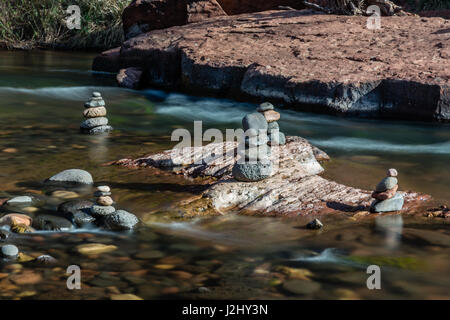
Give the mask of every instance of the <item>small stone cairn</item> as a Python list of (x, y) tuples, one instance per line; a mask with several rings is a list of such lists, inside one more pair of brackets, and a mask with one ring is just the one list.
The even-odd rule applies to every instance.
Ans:
[(106, 118), (107, 112), (104, 101), (99, 92), (93, 92), (92, 97), (89, 101), (85, 103), (85, 109), (83, 113), (86, 120), (83, 121), (80, 126), (80, 130), (84, 133), (93, 134), (97, 134), (109, 132), (114, 129), (108, 125), (108, 119)]
[(279, 127), (276, 121), (280, 118), (280, 114), (272, 109), (274, 109), (272, 104), (266, 102), (260, 105), (255, 113), (247, 114), (242, 121), (242, 125), (245, 132), (245, 136), (244, 140), (238, 147), (238, 153), (240, 157), (237, 162), (233, 167), (232, 174), (237, 181), (248, 182), (260, 181), (271, 176), (273, 169), (272, 163), (270, 158), (271, 154), (271, 150), (268, 144), (271, 140), (268, 136), (269, 129), (271, 125), (270, 133), (271, 132), (273, 141), (278, 141), (283, 136), (282, 145), (285, 141), (284, 134), (278, 135), (279, 131)]
[(274, 110), (274, 106), (268, 102), (263, 102), (257, 109), (257, 111), (263, 114), (268, 123), (268, 127), (267, 131), (269, 136), (269, 146), (273, 142), (279, 145), (284, 145), (286, 142), (285, 134), (279, 131), (279, 125), (277, 121), (280, 119), (280, 114)]
[(111, 191), (109, 186), (99, 186), (94, 194), (95, 197), (97, 197), (96, 202), (90, 209), (90, 214), (99, 220), (100, 224), (107, 228), (107, 229), (120, 231), (121, 230), (130, 230), (136, 227), (139, 222), (139, 220), (135, 215), (124, 210), (116, 210), (114, 206), (113, 207), (114, 202), (111, 196)]
[(402, 209), (404, 202), (403, 195), (397, 192), (398, 188), (398, 178), (397, 180), (398, 173), (396, 169), (389, 169), (387, 172), (387, 177), (385, 178), (377, 185), (375, 190), (372, 194), (372, 198), (375, 199), (371, 205), (371, 211), (380, 213), (385, 212), (398, 211)]

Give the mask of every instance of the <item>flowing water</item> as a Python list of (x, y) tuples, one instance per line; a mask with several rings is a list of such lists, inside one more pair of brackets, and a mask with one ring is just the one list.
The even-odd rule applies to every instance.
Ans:
[[(104, 232), (99, 230), (78, 230), (74, 232), (41, 232), (13, 235), (5, 242), (16, 244), (24, 254), (34, 257), (48, 253), (59, 260), (55, 265), (42, 266), (30, 262), (0, 263), (0, 297), (6, 299), (106, 299), (117, 293), (131, 293), (145, 299), (172, 298), (227, 299), (231, 298), (302, 299), (395, 299), (450, 298), (449, 254), (450, 232), (447, 219), (388, 215), (357, 222), (348, 216), (322, 217), (326, 229), (318, 232), (304, 229), (308, 216), (292, 219), (226, 216), (186, 220), (178, 219), (176, 202), (199, 194), (195, 182), (168, 174), (161, 176), (150, 170), (133, 170), (101, 165), (109, 161), (161, 151), (171, 146), (170, 135), (175, 128), (193, 129), (193, 120), (202, 120), (204, 128), (238, 128), (243, 115), (255, 109), (255, 105), (221, 99), (195, 97), (155, 90), (134, 91), (116, 88), (113, 75), (89, 71), (93, 55), (84, 53), (26, 52), (0, 52), (0, 199), (16, 195), (33, 194), (46, 200), (46, 206), (24, 210), (32, 216), (52, 212), (64, 199), (54, 198), (41, 181), (64, 169), (81, 168), (91, 172), (97, 185), (110, 185), (118, 207), (137, 214), (146, 225), (131, 233)], [(430, 194), (441, 203), (450, 203), (450, 126), (436, 124), (344, 118), (281, 110), (280, 128), (287, 134), (305, 137), (328, 153), (333, 159), (325, 165), (324, 176), (348, 185), (370, 189), (383, 177), (387, 168), (394, 167), (400, 171), (400, 187)], [(78, 127), (82, 119), (83, 105), (93, 91), (100, 91), (107, 104), (109, 120), (116, 130), (106, 137), (79, 134)], [(86, 256), (78, 253), (77, 246), (86, 243), (98, 243), (117, 246), (114, 251)], [(381, 266), (381, 290), (368, 290), (366, 267), (372, 264)], [(66, 269), (70, 264), (81, 267), (81, 290), (68, 290)], [(79, 197), (89, 199), (93, 193), (80, 192)]]

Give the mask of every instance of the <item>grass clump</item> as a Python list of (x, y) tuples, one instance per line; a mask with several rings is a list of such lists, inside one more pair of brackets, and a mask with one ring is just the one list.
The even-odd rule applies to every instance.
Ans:
[[(129, 4), (131, 0), (0, 0), (0, 43), (9, 48), (31, 49), (37, 47), (75, 49), (104, 49), (120, 45), (123, 40), (123, 33), (121, 17), (124, 8)], [(76, 5), (80, 7), (81, 19), (81, 29), (74, 29), (70, 30), (67, 26), (66, 19), (69, 15), (66, 11), (70, 5)]]

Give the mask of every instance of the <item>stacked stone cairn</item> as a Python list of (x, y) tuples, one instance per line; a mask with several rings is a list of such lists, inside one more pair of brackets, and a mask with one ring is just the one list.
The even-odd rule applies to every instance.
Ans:
[(387, 172), (387, 177), (382, 180), (376, 187), (375, 191), (372, 193), (372, 197), (375, 199), (371, 205), (371, 211), (380, 213), (385, 212), (398, 211), (402, 209), (404, 202), (403, 195), (397, 192), (398, 188), (398, 178), (397, 180), (398, 173), (396, 169), (389, 169)]
[(273, 140), (283, 138), (281, 142), (285, 143), (284, 135), (278, 135), (279, 128), (276, 122), (280, 117), (279, 113), (273, 110), (274, 108), (272, 104), (266, 102), (260, 105), (255, 113), (247, 114), (242, 121), (242, 125), (245, 132), (244, 141), (239, 144), (238, 149), (239, 158), (232, 170), (232, 175), (237, 181), (248, 182), (260, 181), (269, 177), (272, 175), (273, 168), (271, 160), (271, 150), (268, 144), (270, 140), (268, 136), (269, 125), (272, 127), (271, 133), (275, 134)]
[(86, 120), (81, 123), (80, 128), (83, 133), (93, 134), (97, 134), (109, 132), (114, 129), (108, 125), (108, 119), (106, 118), (107, 112), (104, 101), (99, 92), (93, 92), (92, 97), (89, 101), (85, 103), (85, 109), (83, 114)]
[(114, 206), (113, 207), (114, 202), (111, 196), (111, 191), (109, 186), (99, 186), (94, 194), (95, 197), (97, 197), (96, 202), (90, 209), (90, 213), (105, 227), (112, 230), (129, 230), (134, 228), (138, 224), (139, 220), (135, 215), (124, 210), (116, 210)]
[(280, 119), (280, 114), (274, 110), (274, 106), (268, 102), (263, 102), (257, 109), (257, 111), (263, 114), (268, 123), (268, 128), (267, 130), (269, 138), (269, 145), (271, 144), (284, 145), (286, 142), (285, 134), (279, 131), (279, 125), (277, 121)]

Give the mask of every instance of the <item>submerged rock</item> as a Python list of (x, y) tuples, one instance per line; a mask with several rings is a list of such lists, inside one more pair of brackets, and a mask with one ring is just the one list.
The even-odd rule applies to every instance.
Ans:
[(113, 245), (107, 245), (99, 243), (90, 243), (88, 244), (84, 244), (77, 246), (77, 250), (80, 254), (85, 255), (95, 255), (113, 251), (117, 250), (117, 246)]
[(17, 257), (19, 253), (19, 249), (14, 245), (9, 244), (7, 245), (3, 245), (1, 248), (1, 253), (3, 257), (11, 259), (11, 258), (15, 258)]
[(135, 215), (124, 210), (118, 210), (113, 213), (108, 215), (104, 218), (104, 223), (106, 227), (112, 230), (128, 230), (132, 229), (138, 225), (139, 221), (139, 220)]
[(107, 133), (113, 131), (113, 127), (108, 125), (103, 125), (90, 129), (88, 133), (91, 134), (96, 134)]
[(33, 223), (33, 227), (39, 230), (56, 231), (68, 231), (72, 229), (73, 227), (72, 223), (68, 220), (62, 217), (59, 217), (51, 215), (40, 215), (34, 219)]
[(4, 241), (8, 239), (10, 235), (11, 234), (7, 231), (2, 229), (0, 229), (0, 241)]
[(32, 197), (28, 196), (19, 196), (11, 199), (6, 202), (7, 205), (28, 205), (34, 202), (35, 201)]
[(92, 175), (88, 172), (84, 170), (78, 169), (69, 169), (61, 172), (49, 178), (47, 181), (52, 182), (74, 183), (77, 184), (86, 184), (88, 185), (93, 184), (93, 180)]
[(39, 264), (46, 265), (54, 264), (58, 261), (55, 258), (49, 255), (41, 255), (35, 259), (35, 262)]
[(385, 212), (398, 211), (402, 209), (404, 202), (404, 198), (402, 194), (396, 192), (395, 196), (389, 199), (381, 201), (377, 200), (374, 201), (371, 205), (371, 210), (374, 212)]
[(90, 209), (94, 203), (90, 201), (86, 200), (71, 200), (60, 204), (58, 208), (58, 212), (65, 218), (71, 221), (78, 226), (82, 227), (87, 224), (92, 223), (96, 220), (90, 213)]
[(310, 222), (305, 226), (309, 229), (321, 229), (323, 227), (323, 223), (318, 219), (314, 219), (314, 220)]

